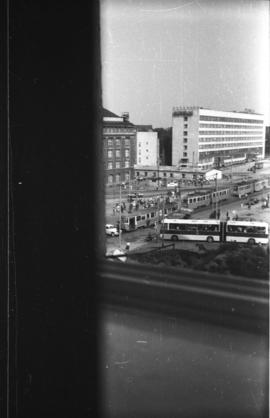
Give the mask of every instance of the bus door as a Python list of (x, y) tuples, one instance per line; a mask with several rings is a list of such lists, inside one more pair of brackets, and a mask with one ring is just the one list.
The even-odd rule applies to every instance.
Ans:
[(220, 242), (226, 242), (226, 222), (221, 222), (220, 225)]

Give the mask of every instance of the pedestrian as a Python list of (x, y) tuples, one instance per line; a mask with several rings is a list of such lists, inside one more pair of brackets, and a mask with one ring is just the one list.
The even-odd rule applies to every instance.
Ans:
[(113, 215), (115, 215), (115, 207), (113, 207)]

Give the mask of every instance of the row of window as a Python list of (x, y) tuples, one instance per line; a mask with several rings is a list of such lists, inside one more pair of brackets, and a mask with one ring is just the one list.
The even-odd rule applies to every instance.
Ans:
[(255, 226), (249, 226), (251, 227), (232, 225), (228, 225), (227, 230), (229, 232), (238, 233), (242, 233), (252, 235), (260, 234), (264, 234), (266, 233), (266, 229), (265, 227)]
[(103, 128), (103, 132), (106, 133), (132, 133), (136, 132), (136, 129), (132, 128), (113, 128), (109, 127), (107, 128)]
[(249, 144), (248, 144), (245, 142), (235, 142), (237, 143), (223, 144), (213, 144), (199, 145), (199, 149), (207, 149), (214, 148), (218, 149), (229, 148), (235, 148), (251, 146), (256, 145), (256, 142), (252, 142)]
[(222, 128), (226, 128), (243, 129), (252, 129), (250, 130), (258, 129), (258, 127), (253, 125), (249, 126), (248, 124), (243, 125), (239, 124), (212, 124), (200, 123), (199, 126), (199, 128), (218, 128), (218, 129)]
[[(207, 158), (215, 157), (216, 156), (220, 156), (225, 155), (226, 157), (228, 153), (228, 149), (222, 149), (220, 148), (216, 150), (206, 151), (198, 151), (200, 152), (199, 156), (201, 161)], [(244, 152), (252, 152), (250, 151), (257, 153), (262, 154), (262, 148), (260, 147), (255, 147), (251, 148), (242, 148), (241, 150)]]
[(121, 180), (121, 176), (120, 173), (118, 173), (114, 175), (112, 174), (108, 175), (108, 183), (110, 184), (117, 183), (121, 183), (119, 182), (124, 180), (127, 181), (129, 180), (129, 173), (124, 173), (124, 178), (123, 176)]
[(215, 130), (205, 131), (200, 129), (199, 131), (199, 135), (222, 135), (240, 135), (253, 134), (251, 135), (257, 134), (262, 135), (262, 130), (251, 130), (253, 131), (245, 130), (222, 130)]
[(215, 149), (232, 148), (230, 149), (238, 148), (242, 148), (244, 147), (256, 145), (253, 141), (251, 144), (247, 144), (246, 142), (233, 142), (230, 144), (215, 144), (199, 145), (199, 150), (202, 149)]
[(179, 233), (184, 234), (207, 234), (210, 232), (219, 232), (219, 225), (214, 225), (196, 224), (198, 225), (182, 224), (179, 225), (175, 224), (169, 224), (169, 229), (179, 231)]
[[(115, 157), (118, 158), (122, 157), (121, 156), (121, 150), (108, 150), (107, 153), (107, 157), (109, 158), (113, 158), (113, 153), (115, 153)], [(124, 156), (127, 158), (129, 158), (130, 154), (130, 150), (129, 149), (125, 149)]]
[(235, 137), (213, 137), (203, 138), (199, 138), (199, 143), (204, 142), (226, 142), (245, 141), (249, 142), (251, 141), (262, 142), (263, 140), (262, 138), (258, 137), (237, 137), (233, 136)]
[(200, 115), (200, 121), (203, 120), (208, 121), (212, 121), (231, 122), (246, 123), (255, 124), (263, 124), (263, 120), (257, 119), (248, 119), (240, 118), (226, 117), (210, 116)]
[[(156, 176), (156, 172), (151, 173), (146, 171), (145, 173), (144, 171), (144, 176), (147, 177), (148, 177), (148, 173), (149, 174), (149, 178), (151, 174), (152, 177), (155, 177)], [(137, 171), (136, 173), (137, 177), (139, 177), (143, 174), (141, 172)], [(167, 174), (165, 171), (163, 174), (164, 178), (165, 176), (166, 178)], [(173, 177), (173, 173), (168, 173), (170, 177)], [(183, 176), (185, 176), (184, 173)]]
[(125, 141), (122, 140), (118, 138), (119, 139), (108, 139), (107, 141), (107, 145), (108, 147), (121, 146), (121, 144), (125, 144), (123, 145), (128, 146), (130, 145), (130, 141), (129, 139), (125, 139)]
[(125, 161), (123, 162), (115, 162), (115, 164), (112, 162), (108, 162), (107, 165), (107, 169), (112, 169), (116, 168), (117, 169), (122, 168), (126, 168), (130, 167), (130, 163), (129, 161)]

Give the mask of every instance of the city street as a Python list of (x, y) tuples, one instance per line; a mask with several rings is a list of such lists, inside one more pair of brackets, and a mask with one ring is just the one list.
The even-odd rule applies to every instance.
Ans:
[[(152, 249), (161, 245), (161, 241), (158, 234), (154, 228), (145, 228), (130, 232), (122, 232), (120, 241), (120, 237), (107, 237), (107, 254), (112, 254), (116, 248), (125, 250), (128, 245), (129, 251), (143, 251)], [(262, 204), (261, 199), (266, 197), (270, 193), (270, 189), (265, 189), (264, 191), (253, 193), (251, 197), (255, 197), (260, 201), (256, 204), (249, 207), (243, 204), (244, 200), (236, 198), (231, 199), (220, 204), (220, 219), (225, 220), (228, 214), (231, 219), (237, 215), (241, 219), (263, 221), (270, 223), (270, 208), (262, 209)], [(243, 166), (235, 166), (226, 170), (225, 173), (232, 172), (234, 182), (244, 177), (260, 178), (270, 176), (270, 161), (267, 161), (264, 168), (251, 175)], [(113, 214), (113, 206), (120, 200), (114, 197), (106, 200), (106, 222), (116, 225), (119, 219), (119, 213)], [(215, 209), (215, 205), (194, 212), (191, 219), (209, 219), (210, 213)], [(177, 242), (175, 248), (180, 248), (198, 251), (198, 246), (193, 242), (188, 242)], [(148, 189), (144, 193), (145, 196), (163, 195), (167, 195), (167, 189), (157, 191)], [(220, 244), (208, 244), (204, 243), (205, 246), (216, 246)], [(228, 181), (222, 182), (222, 186), (228, 186)], [(152, 240), (147, 241), (148, 236), (152, 236)], [(128, 197), (125, 194), (125, 199)]]

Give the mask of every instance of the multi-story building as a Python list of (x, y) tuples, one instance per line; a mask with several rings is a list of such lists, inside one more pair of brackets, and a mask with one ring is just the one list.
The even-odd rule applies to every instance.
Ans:
[(152, 126), (146, 125), (137, 126), (137, 160), (136, 164), (143, 166), (151, 166), (157, 164), (159, 160), (159, 147), (158, 136), (157, 132), (153, 132)]
[(136, 127), (129, 120), (129, 113), (123, 113), (121, 117), (103, 108), (103, 130), (104, 152), (105, 180), (107, 184), (119, 184), (128, 180), (134, 178), (134, 165), (136, 162)]
[(172, 147), (172, 164), (177, 166), (196, 167), (204, 169), (222, 165), (222, 161), (227, 160), (240, 162), (250, 155), (255, 155), (264, 158), (265, 150), (265, 135), (264, 116), (248, 110), (241, 112), (231, 112), (212, 110), (199, 107), (175, 107), (172, 112), (173, 122)]

